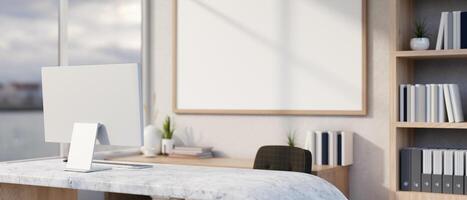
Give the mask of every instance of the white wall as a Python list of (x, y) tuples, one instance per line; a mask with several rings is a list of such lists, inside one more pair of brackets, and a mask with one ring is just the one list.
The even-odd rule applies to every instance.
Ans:
[[(285, 144), (285, 133), (292, 128), (298, 131), (299, 144), (303, 144), (304, 135), (306, 130), (321, 129), (344, 129), (356, 132), (354, 148), (354, 164), (351, 168), (350, 177), (351, 199), (387, 199), (388, 175), (388, 165), (389, 125), (388, 102), (389, 88), (388, 84), (389, 52), (389, 0), (368, 0), (368, 80), (368, 90), (369, 114), (364, 117), (322, 117), (300, 116), (293, 117), (279, 116), (238, 116), (204, 115), (180, 115), (176, 116), (177, 129), (176, 134), (182, 141), (199, 145), (213, 146), (217, 151), (230, 157), (245, 158), (253, 158), (258, 148), (263, 145), (272, 144)], [(156, 105), (159, 113), (157, 121), (159, 126), (165, 114), (172, 114), (172, 70), (172, 49), (171, 40), (173, 35), (171, 23), (172, 19), (172, 0), (155, 0), (151, 6), (151, 49), (151, 62), (153, 69), (153, 86), (157, 96)], [(202, 45), (198, 49), (202, 51)]]
[(24, 159), (37, 157), (58, 155), (59, 148), (57, 144), (45, 143), (44, 138), (44, 133), (42, 112), (35, 111), (31, 112), (27, 111), (18, 111), (16, 112), (0, 112), (0, 161)]

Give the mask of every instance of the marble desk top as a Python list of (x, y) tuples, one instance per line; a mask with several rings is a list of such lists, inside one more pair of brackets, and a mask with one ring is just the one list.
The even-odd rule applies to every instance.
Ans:
[(331, 184), (318, 177), (302, 173), (245, 169), (223, 168), (154, 164), (152, 168), (140, 169), (133, 169), (117, 167), (110, 170), (88, 173), (67, 172), (63, 170), (65, 166), (61, 159), (48, 159), (42, 160), (7, 163), (0, 163), (0, 183), (5, 183), (29, 185), (97, 191), (145, 195), (160, 198), (175, 198), (203, 200), (212, 199), (228, 200), (233, 199), (251, 200), (282, 199), (298, 200), (302, 199), (319, 200), (325, 200), (330, 199), (335, 200), (346, 199), (344, 195)]

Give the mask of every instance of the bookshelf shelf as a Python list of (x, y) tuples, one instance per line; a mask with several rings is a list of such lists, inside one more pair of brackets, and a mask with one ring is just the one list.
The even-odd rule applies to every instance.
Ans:
[[(434, 82), (457, 82), (464, 80), (461, 78), (456, 78), (466, 74), (458, 74), (466, 71), (458, 70), (463, 68), (464, 62), (452, 62), (452, 59), (467, 59), (467, 49), (443, 50), (409, 51), (410, 47), (410, 41), (413, 36), (414, 25), (417, 20), (426, 19), (431, 26), (431, 30), (438, 30), (438, 26), (441, 12), (445, 11), (460, 10), (467, 10), (467, 4), (464, 4), (460, 1), (449, 1), (427, 0), (420, 1), (414, 0), (390, 0), (391, 12), (391, 42), (392, 50), (390, 56), (390, 77), (389, 81), (390, 91), (389, 99), (390, 105), (390, 114), (389, 125), (390, 129), (389, 142), (389, 155), (390, 159), (389, 164), (389, 187), (390, 189), (389, 196), (391, 200), (467, 200), (467, 195), (458, 195), (434, 193), (429, 193), (405, 191), (399, 191), (399, 178), (400, 172), (399, 153), (400, 149), (407, 147), (417, 147), (420, 143), (436, 144), (433, 146), (442, 145), (433, 134), (423, 134), (426, 133), (448, 133), (445, 138), (444, 142), (457, 139), (463, 135), (457, 133), (467, 131), (467, 122), (453, 123), (399, 122), (399, 88), (400, 84), (414, 83), (420, 82), (429, 83), (432, 79)], [(432, 38), (432, 44), (436, 44), (437, 31)], [(453, 73), (457, 77), (450, 77)], [(440, 74), (445, 71), (450, 73)], [(452, 138), (452, 133), (456, 133)]]
[(438, 59), (459, 58), (467, 58), (467, 49), (458, 49), (454, 50), (436, 50), (416, 51), (395, 51), (393, 52), (393, 56), (397, 58), (418, 59)]
[(420, 200), (437, 200), (441, 199), (446, 200), (467, 200), (467, 195), (444, 194), (438, 193), (415, 192), (402, 191), (398, 191), (396, 195), (397, 199), (401, 199)]
[(435, 123), (417, 122), (396, 122), (392, 125), (398, 128), (424, 128), (443, 129), (467, 129), (467, 124), (466, 122), (458, 123)]

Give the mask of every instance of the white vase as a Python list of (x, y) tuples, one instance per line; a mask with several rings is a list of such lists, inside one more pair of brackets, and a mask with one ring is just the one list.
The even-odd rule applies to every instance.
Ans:
[(173, 139), (162, 139), (162, 153), (165, 154), (171, 154), (174, 147), (174, 143)]
[(157, 128), (153, 125), (149, 125), (144, 128), (144, 145), (141, 149), (142, 153), (147, 157), (154, 157), (160, 153), (161, 151), (161, 135)]
[(425, 38), (412, 38), (410, 42), (410, 46), (412, 50), (427, 50), (429, 48), (430, 44), (429, 38), (423, 37)]

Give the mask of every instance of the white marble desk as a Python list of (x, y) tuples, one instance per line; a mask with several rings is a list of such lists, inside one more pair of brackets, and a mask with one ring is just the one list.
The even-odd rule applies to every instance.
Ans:
[(241, 199), (245, 200), (252, 199), (258, 200), (265, 199), (291, 199), (295, 200), (304, 199), (331, 199), (335, 200), (346, 199), (334, 186), (318, 177), (302, 173), (245, 169), (223, 168), (154, 164), (152, 168), (134, 170), (122, 168), (116, 168), (111, 170), (89, 173), (63, 172), (65, 165), (60, 159), (50, 159), (13, 163), (0, 163), (0, 199), (7, 199), (3, 195), (11, 194), (4, 185), (14, 184), (19, 185), (40, 186), (52, 188), (60, 188), (86, 190), (151, 196), (155, 198), (207, 199)]

